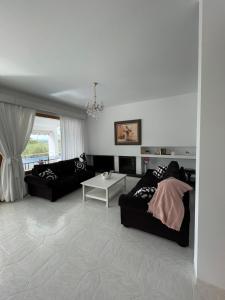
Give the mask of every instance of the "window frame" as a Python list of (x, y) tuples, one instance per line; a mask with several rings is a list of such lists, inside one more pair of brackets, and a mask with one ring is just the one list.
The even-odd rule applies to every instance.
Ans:
[[(60, 117), (59, 116), (47, 113), (40, 112), (36, 112), (35, 117), (40, 117), (52, 119), (60, 120)], [(25, 172), (25, 175), (31, 174), (32, 170), (23, 171)], [(1, 159), (0, 161), (0, 167), (1, 165)], [(1, 157), (1, 153), (0, 155)]]

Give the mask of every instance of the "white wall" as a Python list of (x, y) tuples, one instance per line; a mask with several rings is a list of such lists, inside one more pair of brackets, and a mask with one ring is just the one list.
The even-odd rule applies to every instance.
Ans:
[(57, 102), (53, 100), (50, 100), (46, 98), (34, 96), (14, 90), (2, 87), (0, 87), (0, 102), (14, 104), (34, 109), (39, 112), (45, 112), (54, 114), (59, 115), (63, 115), (74, 118), (85, 119), (86, 117), (85, 111), (79, 108), (69, 105), (62, 103)]
[(140, 155), (140, 146), (118, 146), (114, 145), (114, 122), (118, 121), (134, 119), (142, 119), (142, 146), (195, 146), (196, 142), (196, 128), (197, 106), (197, 94), (188, 94), (164, 99), (152, 100), (104, 108), (104, 112), (99, 114), (98, 121), (88, 117), (87, 126), (89, 146), (88, 153), (98, 155)]
[(198, 116), (200, 124), (198, 132), (198, 136), (197, 145), (199, 149), (198, 166), (197, 194), (196, 205), (197, 210), (196, 213), (195, 258), (195, 269), (198, 278), (219, 287), (225, 289), (225, 195), (224, 191), (225, 177), (225, 161), (224, 157), (225, 151), (225, 0), (202, 0), (200, 9), (200, 45), (199, 94), (199, 107)]

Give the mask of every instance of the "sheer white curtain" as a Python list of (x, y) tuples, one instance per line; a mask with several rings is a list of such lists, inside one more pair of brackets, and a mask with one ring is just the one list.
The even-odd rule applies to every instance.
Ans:
[(79, 157), (84, 151), (84, 121), (82, 120), (63, 117), (64, 116), (60, 117), (61, 137), (61, 142), (62, 148), (61, 146), (62, 158), (63, 160), (70, 159), (77, 157)]
[(1, 180), (1, 156), (0, 159), (0, 200), (1, 202), (3, 198), (2, 193)]
[(20, 107), (15, 105), (0, 103), (0, 151), (3, 155), (3, 159), (1, 169), (0, 179), (1, 201), (12, 202), (19, 199), (22, 199), (26, 192), (24, 180), (24, 172), (21, 155), (26, 146), (30, 136), (33, 126), (34, 119), (35, 115), (35, 111), (30, 109)]

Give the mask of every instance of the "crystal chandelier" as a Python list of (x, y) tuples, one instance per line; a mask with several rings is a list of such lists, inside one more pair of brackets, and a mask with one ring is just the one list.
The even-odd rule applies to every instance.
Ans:
[(103, 111), (104, 106), (103, 105), (102, 103), (100, 104), (97, 103), (96, 98), (96, 87), (98, 83), (96, 82), (94, 82), (93, 85), (94, 97), (91, 101), (87, 103), (86, 110), (87, 114), (92, 117), (95, 118), (97, 118), (97, 113)]

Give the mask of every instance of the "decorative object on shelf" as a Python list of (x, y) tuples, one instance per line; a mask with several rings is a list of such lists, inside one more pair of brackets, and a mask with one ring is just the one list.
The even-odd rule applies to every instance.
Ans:
[(135, 120), (131, 120), (125, 121), (114, 122), (115, 141), (115, 145), (141, 145), (141, 120), (139, 119)]
[(143, 162), (144, 160), (144, 171), (146, 174), (148, 166), (150, 159), (149, 157), (144, 157)]
[(96, 95), (96, 87), (98, 84), (98, 82), (94, 82), (93, 85), (94, 98), (89, 102), (88, 102), (86, 107), (86, 111), (89, 117), (90, 116), (94, 118), (97, 118), (97, 113), (102, 112), (104, 108), (103, 104), (98, 104), (96, 98), (97, 98)]
[(161, 148), (160, 151), (161, 156), (162, 155), (166, 155), (167, 153), (167, 152), (166, 148)]
[(112, 175), (112, 171), (108, 172), (105, 172), (101, 174), (102, 178), (105, 179), (110, 179)]
[(156, 149), (154, 154), (157, 155), (161, 155), (161, 148), (158, 148)]

